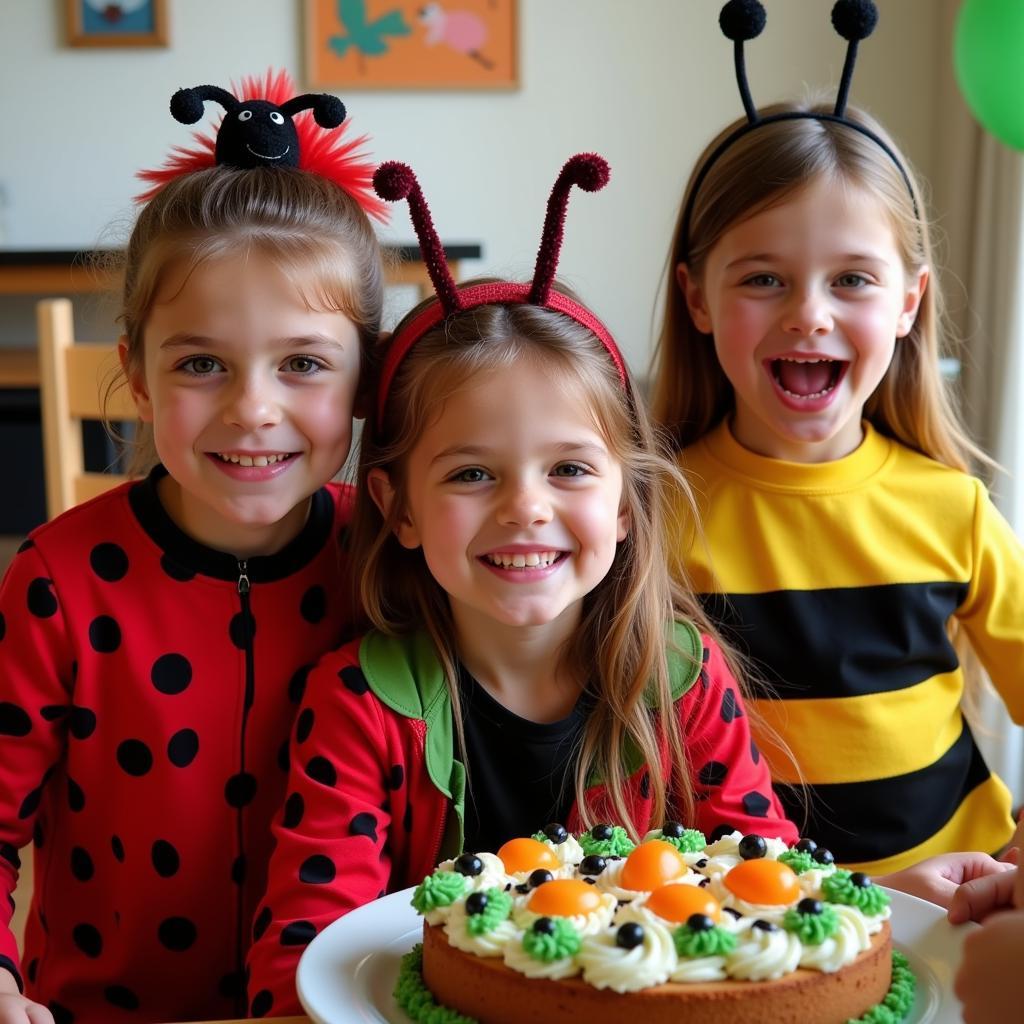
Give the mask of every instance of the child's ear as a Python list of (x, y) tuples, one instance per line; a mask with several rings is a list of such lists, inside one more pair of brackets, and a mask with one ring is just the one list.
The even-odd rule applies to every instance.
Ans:
[(678, 286), (683, 294), (692, 320), (699, 331), (706, 334), (712, 334), (712, 326), (710, 316), (707, 309), (703, 289), (697, 281), (689, 272), (686, 263), (679, 263), (676, 267), (676, 278)]
[[(387, 472), (377, 467), (369, 471), (367, 478), (367, 487), (372, 499), (377, 506), (385, 520), (389, 519), (395, 499), (395, 492)], [(419, 533), (408, 514), (403, 513), (399, 518), (394, 528), (394, 533), (400, 544), (406, 548), (413, 549), (421, 545)]]
[(915, 323), (920, 304), (925, 294), (930, 277), (930, 267), (922, 266), (909, 280), (904, 296), (903, 307), (897, 321), (896, 338), (902, 338), (907, 336)]
[(148, 390), (146, 386), (144, 368), (131, 368), (128, 353), (128, 338), (124, 335), (120, 335), (118, 342), (118, 357), (123, 371), (140, 420), (149, 423), (153, 421), (152, 405)]

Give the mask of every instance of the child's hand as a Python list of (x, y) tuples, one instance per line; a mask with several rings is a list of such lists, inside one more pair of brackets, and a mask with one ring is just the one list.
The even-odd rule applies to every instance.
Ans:
[(954, 983), (954, 992), (963, 1004), (963, 1018), (966, 1024), (1000, 1024), (1019, 1019), (1020, 1009), (1019, 990), (1012, 980), (1018, 976), (1024, 954), (1024, 910), (1012, 910), (992, 915), (983, 926), (966, 936), (963, 948), (963, 959)]
[(7, 970), (0, 968), (0, 1024), (54, 1024), (52, 1014), (46, 1007), (23, 996), (18, 992), (17, 985), (13, 975)]
[(960, 887), (968, 883), (982, 882), (1012, 871), (1013, 865), (998, 861), (984, 853), (964, 852), (939, 855), (932, 857), (901, 871), (874, 879), (879, 883), (929, 901), (947, 909), (952, 906)]
[(1014, 891), (1020, 877), (1020, 870), (1012, 867), (1007, 870), (965, 882), (956, 892), (949, 906), (948, 917), (951, 923), (960, 924), (968, 921), (981, 922), (993, 912), (1010, 908), (1014, 906)]

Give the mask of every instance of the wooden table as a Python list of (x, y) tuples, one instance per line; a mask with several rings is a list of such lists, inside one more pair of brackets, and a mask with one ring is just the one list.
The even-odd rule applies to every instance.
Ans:
[[(310, 1018), (303, 1016), (294, 1016), (285, 1018), (267, 1018), (275, 1024), (312, 1024)], [(239, 1020), (208, 1022), (195, 1022), (195, 1024), (251, 1024), (251, 1019), (249, 1020)]]

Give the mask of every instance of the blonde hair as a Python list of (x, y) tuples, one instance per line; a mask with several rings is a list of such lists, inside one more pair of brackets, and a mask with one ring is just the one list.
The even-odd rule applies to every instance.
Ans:
[[(610, 817), (623, 822), (635, 834), (648, 823), (632, 821), (623, 794), (626, 778), (622, 751), (631, 745), (641, 754), (649, 772), (654, 821), (663, 820), (670, 805), (688, 820), (695, 805), (682, 738), (672, 705), (666, 649), (671, 621), (680, 617), (715, 635), (694, 595), (672, 580), (668, 571), (667, 521), (680, 491), (693, 502), (691, 494), (663, 444), (659, 444), (631, 382), (624, 388), (614, 363), (594, 334), (564, 314), (534, 305), (487, 305), (454, 315), (422, 337), (400, 364), (391, 386), (383, 423), (363, 432), (352, 534), (352, 558), (364, 567), (360, 594), (365, 612), (377, 630), (404, 634), (424, 625), (435, 645), (447, 678), (460, 747), (464, 748), (453, 623), (446, 593), (432, 577), (421, 551), (402, 548), (393, 533), (406, 503), (405, 474), (409, 455), (426, 426), (438, 416), (446, 401), (483, 374), (528, 359), (539, 363), (547, 374), (585, 402), (623, 473), (623, 507), (631, 519), (627, 538), (619, 543), (610, 572), (585, 599), (579, 631), (561, 655), (561, 666), (593, 665), (587, 684), (595, 699), (584, 729), (574, 783), (576, 804), (587, 827)], [(386, 470), (395, 493), (387, 519), (369, 497), (367, 478), (372, 469)], [(608, 800), (598, 809), (586, 797), (587, 780), (597, 773), (607, 786)], [(673, 767), (671, 790), (660, 771), (662, 750), (667, 752)]]
[[(165, 271), (171, 263), (185, 259), (187, 275), (211, 260), (256, 251), (269, 257), (296, 286), (309, 308), (343, 312), (357, 326), (364, 355), (377, 342), (383, 298), (383, 276), (379, 244), (365, 212), (350, 195), (321, 176), (298, 170), (271, 168), (238, 169), (218, 167), (181, 175), (170, 182), (140, 211), (124, 256), (123, 302), (119, 318), (127, 341), (128, 371), (142, 372), (144, 327)], [(138, 423), (130, 472), (143, 473), (157, 460), (148, 428)], [(108, 384), (107, 395), (127, 382), (122, 372)]]
[[(812, 182), (823, 179), (857, 187), (877, 197), (888, 213), (906, 273), (933, 266), (933, 252), (921, 192), (910, 166), (883, 128), (864, 112), (848, 106), (845, 116), (878, 134), (900, 158), (914, 192), (890, 156), (872, 139), (837, 122), (802, 118), (774, 122), (743, 135), (715, 162), (694, 198), (687, 253), (683, 254), (682, 218), (697, 171), (717, 145), (746, 120), (741, 119), (726, 127), (701, 155), (683, 197), (669, 257), (665, 312), (654, 359), (652, 407), (653, 419), (669, 431), (679, 449), (691, 445), (725, 418), (734, 408), (734, 393), (706, 336), (695, 327), (676, 277), (677, 264), (685, 262), (690, 276), (699, 282), (709, 253), (722, 235), (738, 222), (783, 203)], [(898, 341), (892, 361), (878, 388), (865, 405), (864, 414), (879, 432), (954, 468), (968, 472), (973, 464), (991, 465), (990, 459), (970, 440), (938, 367), (944, 336), (938, 281), (933, 273), (922, 298), (917, 317), (908, 335)], [(789, 111), (831, 112), (830, 105), (776, 104), (761, 109), (762, 117)]]

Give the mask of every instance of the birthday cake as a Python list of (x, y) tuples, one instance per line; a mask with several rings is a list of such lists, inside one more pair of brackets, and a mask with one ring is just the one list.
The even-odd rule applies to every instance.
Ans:
[(404, 959), (394, 997), (412, 1019), (427, 1024), (544, 1024), (580, 1018), (591, 1024), (623, 1024), (629, 1014), (646, 1024), (691, 1020), (706, 1024), (844, 1024), (896, 1024), (912, 1006), (914, 982), (903, 957), (892, 949), (888, 894), (863, 874), (837, 868), (830, 853), (805, 838), (792, 847), (776, 839), (733, 832), (707, 842), (702, 834), (671, 821), (634, 844), (621, 826), (599, 825), (575, 838), (559, 824), (505, 844), (497, 853), (467, 853), (443, 863), (417, 887), (411, 903), (424, 919), (423, 942)]

